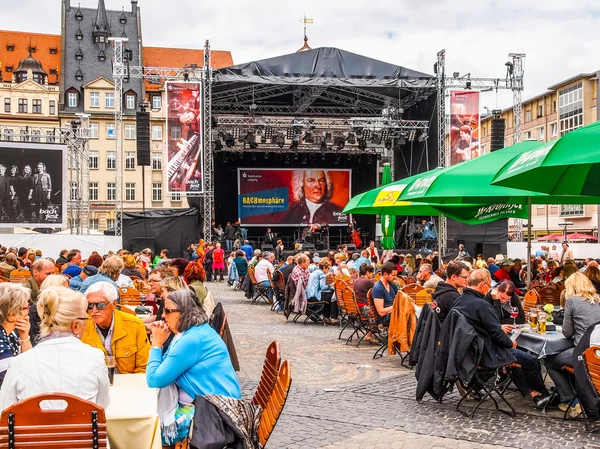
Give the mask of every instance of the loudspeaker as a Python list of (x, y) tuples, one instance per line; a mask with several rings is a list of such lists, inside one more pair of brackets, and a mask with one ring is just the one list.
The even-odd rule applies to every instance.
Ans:
[(355, 244), (347, 244), (346, 246), (348, 251), (353, 251), (353, 252), (357, 251), (357, 248)]
[(500, 149), (504, 148), (505, 121), (505, 119), (501, 118), (493, 118), (491, 125), (491, 143), (490, 148), (492, 152)]
[(144, 249), (148, 248), (155, 252), (155, 239), (148, 237), (138, 237), (134, 238), (133, 237), (132, 250), (133, 253), (140, 252)]
[(273, 244), (262, 244), (261, 246), (261, 250), (264, 251), (271, 251), (271, 253), (274, 249), (274, 248)]
[(311, 243), (306, 243), (302, 244), (302, 250), (315, 250), (315, 245)]
[(149, 112), (137, 112), (136, 115), (137, 159), (138, 166), (151, 166), (150, 149), (150, 131)]
[(492, 244), (484, 243), (483, 245), (483, 249), (482, 253), (486, 259), (489, 257), (494, 257), (498, 254), (502, 254), (502, 248), (500, 244)]

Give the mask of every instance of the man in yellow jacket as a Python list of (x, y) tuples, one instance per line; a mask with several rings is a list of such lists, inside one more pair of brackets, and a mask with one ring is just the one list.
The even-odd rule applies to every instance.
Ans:
[(143, 322), (135, 316), (116, 310), (117, 291), (114, 285), (101, 281), (93, 284), (85, 292), (88, 303), (88, 312), (92, 320), (87, 322), (85, 330), (81, 340), (85, 343), (104, 351), (106, 355), (114, 356), (116, 367), (119, 373), (145, 373), (150, 347)]

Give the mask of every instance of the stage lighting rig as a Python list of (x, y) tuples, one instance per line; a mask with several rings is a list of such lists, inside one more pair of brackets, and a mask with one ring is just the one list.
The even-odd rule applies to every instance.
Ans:
[(303, 138), (303, 142), (306, 143), (314, 143), (314, 139), (311, 132), (307, 131), (306, 131)]
[(391, 150), (392, 148), (392, 141), (391, 139), (387, 139), (385, 142), (385, 147), (387, 150)]
[(340, 151), (341, 150), (345, 147), (345, 139), (342, 137), (337, 137), (336, 136), (335, 143)]
[(414, 140), (416, 136), (416, 130), (414, 129), (410, 129), (408, 133), (408, 141), (410, 142), (414, 141)]
[(362, 138), (361, 138), (359, 139), (358, 140), (358, 149), (362, 151), (366, 150), (367, 146), (367, 142), (366, 139)]
[(323, 155), (325, 151), (326, 152), (328, 148), (326, 142), (324, 141), (322, 141), (320, 147), (320, 151), (324, 152), (323, 153)]
[(374, 132), (371, 139), (371, 143), (375, 145), (381, 145), (382, 141), (381, 136), (381, 134), (375, 133)]
[(353, 132), (349, 132), (346, 141), (350, 144), (355, 144), (356, 142), (355, 134)]
[(427, 130), (422, 130), (418, 138), (418, 142), (422, 142), (421, 143), (428, 139), (429, 136), (428, 135)]
[(283, 135), (284, 134), (278, 133), (275, 139), (275, 143), (277, 144), (280, 149), (282, 149), (285, 143), (285, 139)]

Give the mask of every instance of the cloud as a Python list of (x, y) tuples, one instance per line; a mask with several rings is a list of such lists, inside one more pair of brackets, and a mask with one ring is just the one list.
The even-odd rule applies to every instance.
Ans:
[[(540, 2), (526, 2), (522, 0), (488, 0), (476, 1), (423, 0), (419, 2), (380, 0), (373, 1), (359, 0), (307, 0), (300, 2), (265, 0), (221, 0), (217, 2), (202, 2), (194, 0), (141, 0), (144, 45), (201, 48), (205, 40), (210, 38), (212, 49), (230, 50), (236, 63), (271, 57), (296, 51), (303, 45), (303, 27), (301, 20), (305, 12), (315, 23), (307, 25), (311, 47), (332, 46), (431, 74), (438, 50), (445, 48), (447, 72), (471, 73), (473, 77), (505, 77), (508, 52), (526, 52), (524, 98), (544, 92), (548, 86), (582, 72), (597, 71), (596, 55), (600, 40), (596, 32), (600, 24), (600, 10), (595, 2), (584, 0), (573, 3), (556, 0)], [(0, 29), (26, 30), (50, 33), (60, 33), (60, 5), (58, 1), (20, 0), (4, 11), (0, 19)], [(482, 104), (492, 107), (506, 107), (512, 104), (511, 92), (484, 93)], [(122, 0), (106, 0), (107, 7), (112, 9), (131, 8), (130, 3)], [(80, 0), (83, 7), (95, 7), (98, 0)]]

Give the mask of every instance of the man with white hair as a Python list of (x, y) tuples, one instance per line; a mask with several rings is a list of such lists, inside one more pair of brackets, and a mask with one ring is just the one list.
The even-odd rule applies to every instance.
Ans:
[(423, 282), (423, 288), (431, 288), (435, 289), (440, 282), (443, 282), (443, 279), (433, 272), (432, 265), (428, 264), (420, 264), (419, 271), (417, 276), (417, 280)]
[(140, 319), (135, 316), (116, 310), (116, 302), (119, 290), (112, 284), (102, 280), (91, 285), (86, 291), (87, 309), (91, 319), (87, 321), (85, 330), (81, 340), (85, 343), (102, 350), (108, 356), (114, 356), (115, 365), (119, 373), (145, 373), (150, 347), (144, 324)]

